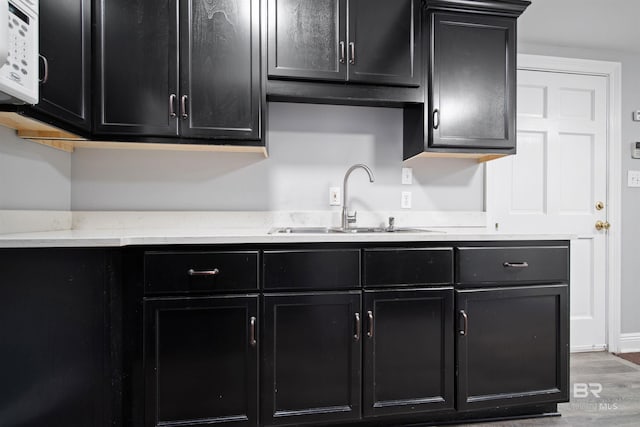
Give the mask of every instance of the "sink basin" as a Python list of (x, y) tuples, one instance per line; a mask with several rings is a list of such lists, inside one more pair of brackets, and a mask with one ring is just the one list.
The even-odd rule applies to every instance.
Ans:
[(280, 227), (269, 230), (268, 234), (319, 234), (342, 233), (413, 233), (445, 233), (442, 231), (436, 231), (422, 228), (402, 227), (387, 228), (379, 227), (355, 227), (347, 229), (326, 227)]

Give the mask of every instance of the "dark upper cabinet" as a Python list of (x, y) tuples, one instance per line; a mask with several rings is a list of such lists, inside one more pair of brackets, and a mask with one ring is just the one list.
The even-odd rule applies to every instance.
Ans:
[(454, 408), (454, 347), (453, 324), (453, 288), (440, 289), (413, 289), (386, 291), (366, 291), (364, 295), (364, 316), (363, 339), (364, 343), (363, 392), (363, 412), (365, 416), (373, 416), (399, 414), (410, 414)]
[(427, 70), (425, 104), (406, 107), (404, 114), (404, 159), (424, 153), (434, 155), (445, 153), (455, 153), (461, 156), (469, 155), (473, 156), (514, 154), (516, 149), (516, 19), (528, 5), (528, 1), (501, 2), (490, 0), (479, 2), (475, 5), (470, 2), (463, 3), (453, 0), (426, 0), (424, 18), (424, 45), (429, 46), (425, 66)]
[(450, 13), (435, 13), (430, 16), (432, 40), (432, 55), (430, 67), (431, 90), (429, 104), (430, 108), (429, 115), (431, 132), (430, 147), (441, 147), (515, 149), (516, 48), (515, 41), (516, 24), (515, 19)]
[(557, 285), (504, 288), (473, 289), (456, 291), (457, 339), (457, 369), (458, 373), (457, 406), (459, 410), (485, 409), (503, 406), (528, 405), (567, 401), (569, 396), (568, 385), (568, 284)]
[(178, 136), (188, 138), (259, 140), (261, 136), (260, 127), (261, 101), (259, 21), (259, 0), (238, 0), (222, 2), (212, 2), (201, 0), (177, 1), (123, 0), (111, 1), (101, 0), (97, 16), (97, 58), (98, 88), (95, 130), (98, 135)]
[(97, 134), (116, 135), (178, 136), (178, 119), (170, 117), (170, 96), (178, 94), (178, 67), (177, 0), (101, 0), (96, 3), (96, 81), (94, 86), (96, 90), (96, 105), (94, 129)]
[(60, 124), (87, 131), (91, 128), (91, 0), (40, 0), (39, 44), (41, 57), (41, 79), (39, 103), (32, 107), (39, 119), (39, 113), (44, 114), (44, 119), (52, 118), (54, 124)]
[(386, 85), (419, 86), (421, 65), (419, 44), (420, 24), (420, 0), (269, 0), (268, 15), (268, 72), (270, 77), (335, 81), (345, 81)]
[(264, 295), (262, 389), (261, 400), (262, 420), (263, 425), (299, 425), (303, 423), (324, 423), (360, 419), (361, 391), (361, 344), (360, 291), (348, 292), (281, 294)]
[(220, 297), (149, 299), (144, 302), (145, 330), (145, 374), (146, 426), (199, 425), (219, 425), (245, 427), (258, 425), (258, 347), (257, 338), (258, 296), (224, 296)]

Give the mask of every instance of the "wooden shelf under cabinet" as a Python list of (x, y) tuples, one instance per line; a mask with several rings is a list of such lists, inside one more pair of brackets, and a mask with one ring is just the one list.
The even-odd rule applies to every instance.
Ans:
[(0, 112), (0, 125), (15, 130), (17, 137), (68, 152), (73, 152), (75, 148), (137, 149), (144, 150), (191, 151), (251, 153), (259, 153), (267, 157), (267, 152), (264, 146), (213, 145), (205, 144), (159, 143), (89, 140), (85, 138), (15, 112)]

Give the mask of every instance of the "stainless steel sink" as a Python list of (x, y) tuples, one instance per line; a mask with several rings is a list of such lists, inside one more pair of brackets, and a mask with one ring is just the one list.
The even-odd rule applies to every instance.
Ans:
[(346, 229), (326, 227), (280, 227), (269, 230), (268, 234), (320, 234), (343, 233), (352, 233), (356, 234), (361, 233), (445, 233), (442, 231), (437, 231), (428, 229), (407, 227), (395, 227), (391, 228), (377, 227), (354, 227)]

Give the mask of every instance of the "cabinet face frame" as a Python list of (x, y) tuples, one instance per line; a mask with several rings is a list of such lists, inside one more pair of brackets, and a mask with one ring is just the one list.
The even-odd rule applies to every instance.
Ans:
[[(458, 373), (457, 384), (457, 409), (461, 411), (549, 403), (566, 402), (569, 398), (569, 321), (568, 284), (550, 284), (548, 285), (456, 290), (456, 303), (455, 316), (457, 344), (456, 364)], [(522, 358), (522, 348), (507, 348), (503, 347), (492, 349), (490, 354), (472, 354), (468, 344), (468, 337), (474, 333), (474, 323), (484, 321), (469, 313), (469, 303), (496, 300), (521, 300), (538, 297), (554, 297), (556, 301), (555, 316), (555, 352), (554, 386), (546, 389), (532, 389), (524, 391), (471, 395), (469, 384), (471, 358), (487, 360), (481, 364), (489, 366), (491, 358), (495, 358), (495, 352), (510, 352), (514, 358)], [(514, 319), (503, 319), (501, 326), (503, 330), (524, 335), (527, 331), (514, 331)], [(524, 314), (514, 307), (513, 317)], [(481, 313), (489, 319), (492, 313), (486, 310)], [(500, 381), (495, 376), (493, 381)], [(465, 315), (461, 314), (464, 309)], [(460, 333), (465, 330), (465, 334)]]
[[(504, 150), (507, 154), (515, 149), (516, 139), (516, 19), (512, 18), (443, 11), (435, 11), (427, 13), (429, 54), (428, 65), (428, 108), (425, 112), (428, 125), (428, 147), (439, 149), (467, 149)], [(441, 110), (444, 93), (440, 79), (443, 74), (447, 74), (446, 70), (442, 70), (440, 65), (442, 54), (448, 52), (443, 50), (440, 43), (442, 31), (446, 26), (473, 29), (480, 31), (499, 31), (504, 32), (504, 50), (505, 72), (504, 93), (506, 98), (503, 102), (504, 113), (503, 117), (504, 127), (501, 137), (485, 137), (473, 135), (456, 134), (446, 135), (443, 131), (443, 124)], [(478, 106), (472, 112), (477, 116), (482, 116), (482, 110), (486, 105)], [(464, 100), (455, 100), (456, 103), (465, 104)], [(476, 122), (485, 121), (476, 119)]]
[[(204, 297), (148, 298), (143, 301), (144, 323), (144, 340), (145, 414), (145, 427), (193, 425), (208, 425), (212, 424), (236, 427), (253, 427), (258, 425), (258, 366), (259, 340), (252, 344), (252, 338), (259, 336), (258, 295)], [(245, 350), (241, 357), (244, 357), (244, 372), (237, 374), (237, 381), (244, 379), (246, 393), (244, 400), (245, 413), (233, 414), (188, 420), (160, 420), (160, 393), (159, 376), (163, 370), (160, 361), (161, 314), (170, 312), (188, 315), (198, 311), (203, 312), (207, 310), (239, 310), (245, 313), (242, 325), (226, 325), (244, 331)], [(222, 325), (210, 324), (210, 328), (218, 328)]]
[[(403, 414), (407, 415), (435, 411), (454, 410), (454, 382), (455, 378), (454, 363), (453, 308), (454, 292), (452, 287), (432, 288), (365, 291), (363, 297), (363, 362), (363, 416), (398, 415)], [(387, 317), (381, 319), (380, 308), (387, 304), (401, 304), (406, 303), (423, 304), (426, 311), (434, 301), (440, 305), (441, 314), (439, 326), (439, 342), (432, 336), (423, 336), (423, 343), (429, 343), (421, 348), (430, 347), (428, 356), (440, 358), (440, 366), (424, 366), (424, 372), (414, 372), (417, 377), (429, 376), (429, 371), (437, 370), (440, 376), (437, 394), (414, 396), (410, 398), (389, 400), (378, 399), (377, 395), (380, 385), (377, 379), (380, 363), (388, 365), (388, 361), (380, 361), (377, 349), (379, 325), (385, 321), (387, 332), (394, 326), (411, 329), (412, 325), (403, 324)], [(402, 357), (406, 361), (412, 349), (400, 347), (407, 342), (397, 342), (393, 349), (406, 354)], [(384, 339), (390, 339), (405, 335), (402, 330), (396, 330), (395, 334), (385, 336)], [(421, 353), (412, 361), (411, 366), (420, 365), (423, 361), (418, 357), (426, 353)], [(418, 342), (421, 337), (415, 337)], [(401, 319), (406, 322), (408, 318)], [(427, 310), (424, 314), (429, 315)]]

